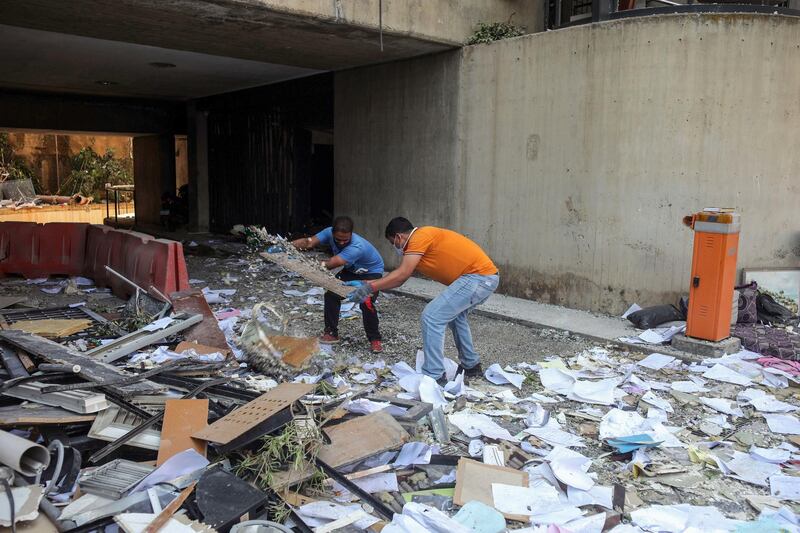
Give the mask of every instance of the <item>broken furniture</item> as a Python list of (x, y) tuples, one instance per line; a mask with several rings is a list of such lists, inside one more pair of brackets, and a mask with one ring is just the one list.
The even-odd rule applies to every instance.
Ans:
[(250, 484), (219, 467), (212, 467), (204, 472), (197, 483), (195, 499), (198, 508), (202, 516), (202, 522), (214, 528), (221, 533), (225, 533), (245, 515), (253, 517), (257, 516), (264, 511), (267, 503), (267, 495)]
[(218, 453), (225, 453), (242, 447), (269, 433), (278, 429), (293, 420), (292, 406), (301, 398), (315, 389), (314, 385), (298, 383), (283, 383), (256, 399), (240, 407), (201, 430), (194, 433), (192, 437), (207, 441), (213, 444)]
[(194, 448), (197, 452), (204, 456), (206, 455), (206, 442), (191, 437), (192, 434), (205, 428), (208, 424), (208, 399), (170, 399), (165, 402), (164, 415), (156, 465), (160, 465), (174, 455), (190, 448)]
[(109, 329), (121, 335), (125, 333), (102, 316), (83, 306), (71, 307), (67, 306), (36, 309), (0, 309), (0, 329), (22, 329), (14, 326), (15, 323), (23, 321), (27, 322), (57, 320), (89, 320), (89, 327), (68, 335), (61, 335), (60, 341), (63, 342), (85, 337), (98, 337), (102, 336), (100, 328)]
[(198, 314), (202, 316), (202, 321), (194, 325), (184, 333), (184, 340), (188, 342), (194, 342), (217, 349), (225, 355), (230, 353), (226, 338), (220, 329), (218, 323), (203, 294), (199, 289), (189, 289), (169, 294), (174, 312), (179, 313)]
[(85, 352), (86, 356), (108, 363), (114, 362), (140, 349), (151, 345), (160, 340), (182, 331), (203, 320), (202, 315), (190, 315), (183, 313), (170, 318), (174, 321), (160, 329), (154, 329), (150, 324), (138, 330), (118, 338), (106, 344)]
[(148, 465), (122, 459), (117, 459), (99, 467), (81, 473), (78, 483), (83, 492), (97, 495), (112, 499), (119, 499), (131, 490), (153, 471), (154, 467)]
[[(15, 330), (0, 331), (0, 342), (5, 342), (23, 350), (28, 353), (49, 363), (68, 365), (78, 365), (80, 369), (79, 375), (87, 380), (102, 384), (111, 383), (130, 376), (114, 366), (95, 360), (85, 355), (74, 352), (57, 343), (40, 337)], [(140, 393), (155, 393), (163, 391), (163, 387), (146, 380), (138, 383), (116, 387), (116, 391), (121, 394), (128, 395)]]

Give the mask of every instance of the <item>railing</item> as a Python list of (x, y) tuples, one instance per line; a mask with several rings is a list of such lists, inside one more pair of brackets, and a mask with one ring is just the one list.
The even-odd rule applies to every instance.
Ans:
[(111, 196), (113, 195), (114, 225), (118, 225), (121, 217), (129, 220), (135, 216), (134, 203), (134, 185), (116, 185), (112, 186), (107, 184), (105, 188), (106, 196), (106, 220), (111, 218), (110, 209), (111, 211), (112, 200)]
[(720, 0), (716, 2), (705, 0), (646, 0), (643, 4), (634, 0), (549, 0), (545, 2), (547, 29), (554, 29), (607, 20), (663, 14), (686, 13), (762, 13), (800, 16), (800, 10), (796, 9), (798, 3), (793, 0)]

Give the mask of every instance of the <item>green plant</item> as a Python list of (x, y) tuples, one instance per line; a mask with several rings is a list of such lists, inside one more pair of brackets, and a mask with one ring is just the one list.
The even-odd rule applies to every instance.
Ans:
[(30, 179), (32, 182), (37, 193), (41, 192), (41, 186), (39, 178), (23, 158), (16, 155), (7, 133), (0, 133), (0, 182), (8, 180)]
[(479, 22), (472, 36), (467, 40), (466, 44), (471, 45), (491, 42), (503, 39), (520, 36), (525, 34), (525, 28), (511, 24), (510, 17), (508, 22), (499, 22), (489, 23)]
[(84, 196), (91, 196), (97, 199), (104, 197), (105, 184), (122, 185), (133, 184), (132, 162), (127, 159), (115, 159), (113, 149), (107, 149), (104, 155), (99, 154), (91, 147), (85, 147), (73, 156), (71, 162), (72, 170), (58, 193), (68, 195), (80, 194)]

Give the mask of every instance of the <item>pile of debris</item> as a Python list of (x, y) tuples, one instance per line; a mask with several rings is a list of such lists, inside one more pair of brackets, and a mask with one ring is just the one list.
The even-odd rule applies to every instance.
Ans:
[[(484, 376), (465, 381), (448, 358), (446, 387), (421, 374), (422, 353), (409, 348), (406, 362), (355, 358), (347, 345), (330, 348), (309, 337), (304, 320), (319, 313), (326, 273), (292, 263), (291, 253), (278, 261), (292, 272), (241, 249), (228, 260), (239, 265), (240, 274), (226, 273), (213, 281), (228, 288), (194, 289), (164, 296), (138, 291), (129, 302), (116, 301), (86, 280), (3, 281), (4, 294), (56, 287), (91, 300), (85, 305), (25, 307), (21, 297), (0, 299), (0, 353), (3, 362), (0, 449), (0, 525), (49, 531), (148, 531), (225, 532), (256, 524), (266, 531), (383, 531), (387, 533), (542, 531), (580, 532), (689, 531), (798, 531), (800, 436), (798, 371), (757, 362), (759, 356), (748, 351), (689, 364), (669, 355), (624, 353), (612, 346), (596, 346), (571, 355), (537, 357), (507, 365), (488, 364)], [(234, 281), (248, 272), (271, 290), (248, 294), (249, 306), (231, 306), (231, 297), (249, 286)], [(357, 317), (358, 306), (342, 307), (345, 317)]]

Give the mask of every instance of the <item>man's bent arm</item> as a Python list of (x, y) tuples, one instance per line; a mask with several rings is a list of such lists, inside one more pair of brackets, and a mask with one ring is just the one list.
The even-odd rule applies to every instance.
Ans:
[(332, 270), (341, 266), (345, 266), (348, 262), (339, 255), (335, 255), (326, 261), (324, 261), (324, 265), (328, 270)]
[(409, 278), (416, 268), (422, 257), (421, 255), (404, 255), (401, 264), (393, 271), (383, 278), (369, 282), (375, 291), (392, 289), (400, 286)]
[(292, 241), (291, 244), (296, 248), (300, 250), (305, 250), (313, 248), (320, 244), (319, 239), (315, 236), (303, 238)]

